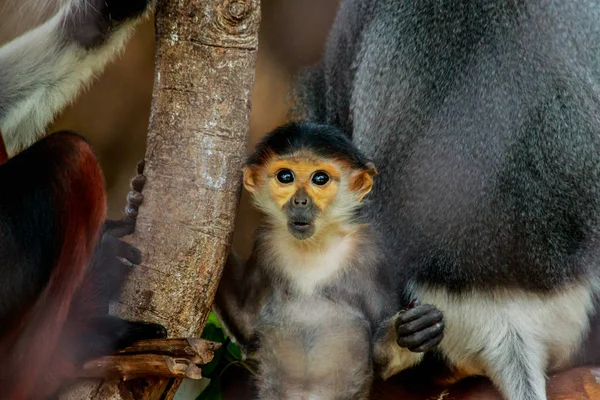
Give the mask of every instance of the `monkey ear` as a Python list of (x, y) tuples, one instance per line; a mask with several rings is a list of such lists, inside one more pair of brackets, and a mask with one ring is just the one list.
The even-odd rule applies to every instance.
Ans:
[(359, 201), (360, 201), (371, 191), (373, 184), (373, 177), (377, 176), (378, 172), (374, 164), (370, 161), (366, 163), (366, 168), (355, 172), (351, 178), (350, 183), (350, 187), (352, 191), (356, 193)]
[(251, 193), (255, 193), (258, 189), (258, 172), (255, 168), (247, 166), (243, 168), (243, 183), (245, 188)]
[(351, 178), (350, 183), (350, 187), (352, 192), (356, 193), (358, 200), (360, 201), (371, 191), (373, 183), (372, 173), (366, 170), (360, 170), (355, 173)]
[(378, 172), (374, 164), (374, 163), (369, 161), (369, 162), (366, 163), (366, 171), (371, 175), (369, 176), (374, 177), (378, 175)]

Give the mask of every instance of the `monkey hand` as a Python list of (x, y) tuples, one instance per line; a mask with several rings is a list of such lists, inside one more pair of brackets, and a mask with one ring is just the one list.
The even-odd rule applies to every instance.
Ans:
[(144, 198), (142, 191), (147, 178), (143, 175), (144, 161), (137, 164), (137, 175), (131, 179), (131, 190), (128, 194), (125, 210), (126, 216), (119, 220), (107, 220), (102, 228), (92, 261), (90, 275), (94, 285), (102, 285), (104, 297), (103, 301), (107, 303), (117, 295), (133, 266), (139, 265), (142, 259), (141, 252), (134, 246), (122, 240), (123, 237), (134, 233), (140, 206)]
[(131, 190), (128, 195), (125, 216), (119, 220), (107, 220), (102, 229), (93, 256), (90, 268), (85, 278), (83, 288), (73, 306), (73, 313), (87, 319), (87, 335), (80, 336), (86, 339), (75, 345), (71, 344), (76, 358), (80, 361), (111, 353), (116, 349), (126, 347), (138, 340), (145, 339), (163, 338), (167, 336), (167, 330), (160, 324), (138, 321), (128, 321), (108, 314), (110, 301), (116, 299), (127, 277), (134, 267), (140, 264), (142, 259), (141, 252), (135, 247), (121, 239), (125, 236), (132, 234), (135, 230), (139, 207), (143, 201), (142, 192), (146, 179), (143, 173), (144, 165), (143, 161), (138, 164), (137, 174), (131, 181)]
[(414, 299), (407, 309), (400, 311), (395, 319), (397, 338), (396, 340), (399, 346), (407, 349), (413, 352), (425, 352), (433, 349), (440, 343), (443, 337), (444, 329), (444, 323), (442, 313), (432, 305), (427, 304), (421, 305), (419, 299)]

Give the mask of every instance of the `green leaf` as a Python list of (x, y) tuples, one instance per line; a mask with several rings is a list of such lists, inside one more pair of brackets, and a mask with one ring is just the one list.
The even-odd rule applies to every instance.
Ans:
[(207, 322), (202, 333), (201, 338), (212, 341), (222, 343), (225, 341), (226, 337), (223, 330), (221, 325), (216, 316), (212, 311), (208, 316)]
[(214, 312), (211, 311), (209, 315), (207, 320), (206, 325), (213, 325), (219, 328), (222, 328), (222, 326), (217, 316)]
[(228, 346), (227, 344), (227, 349), (228, 353), (232, 355), (234, 359), (239, 360), (243, 359), (242, 358), (242, 352), (239, 346), (232, 342), (229, 342)]
[[(208, 318), (203, 332), (201, 338), (224, 344), (222, 347), (215, 351), (213, 360), (208, 364), (202, 367), (203, 376), (212, 379), (218, 379), (226, 368), (231, 365), (235, 365), (245, 367), (241, 362), (242, 358), (242, 352), (240, 347), (228, 339), (216, 315), (212, 311)], [(199, 398), (199, 400), (206, 400), (210, 398)], [(208, 385), (212, 388), (209, 390), (217, 390), (213, 388), (215, 387)], [(220, 380), (216, 382), (220, 385)], [(209, 395), (212, 392), (208, 391)], [(211, 396), (210, 400), (214, 399)]]

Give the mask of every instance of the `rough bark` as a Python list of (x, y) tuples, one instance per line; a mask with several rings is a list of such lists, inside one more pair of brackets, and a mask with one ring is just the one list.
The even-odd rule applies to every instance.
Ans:
[[(158, 0), (156, 11), (157, 55), (152, 111), (149, 129), (145, 173), (148, 177), (134, 241), (144, 253), (144, 263), (137, 268), (127, 285), (120, 301), (113, 305), (111, 312), (122, 317), (163, 323), (167, 328), (171, 337), (195, 337), (200, 335), (209, 312), (231, 241), (240, 191), (241, 171), (249, 125), (250, 95), (254, 79), (254, 66), (258, 42), (259, 0)], [(132, 385), (106, 383), (99, 387), (89, 382), (71, 391), (62, 398), (83, 399), (160, 399), (166, 389), (172, 397), (180, 382), (154, 379)]]

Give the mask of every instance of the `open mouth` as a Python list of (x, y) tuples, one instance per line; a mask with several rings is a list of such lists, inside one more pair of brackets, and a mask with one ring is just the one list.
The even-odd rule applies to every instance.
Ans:
[(311, 223), (310, 222), (300, 221), (292, 221), (292, 225), (293, 225), (295, 229), (300, 230), (304, 230), (308, 229), (311, 225)]
[(307, 221), (288, 221), (288, 228), (291, 234), (296, 238), (301, 240), (306, 239), (312, 236), (314, 232), (314, 223)]

